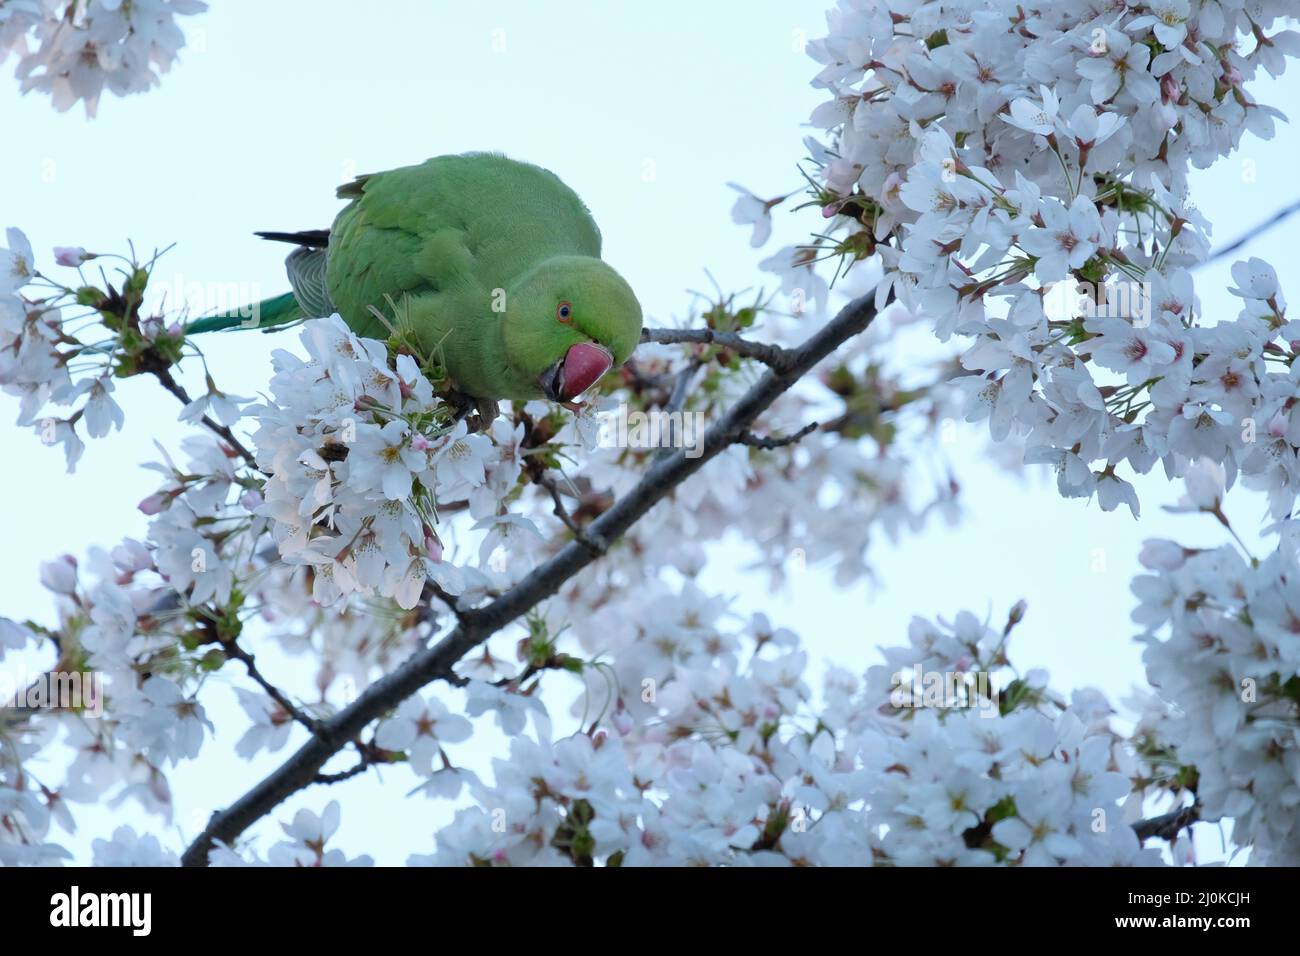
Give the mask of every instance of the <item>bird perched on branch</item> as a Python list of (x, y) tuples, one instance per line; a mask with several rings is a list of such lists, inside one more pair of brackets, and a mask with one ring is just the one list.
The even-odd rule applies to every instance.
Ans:
[(456, 390), (477, 400), (548, 398), (561, 403), (575, 399), (628, 357), (639, 341), (642, 317), (639, 303), (629, 285), (601, 258), (601, 233), (580, 198), (550, 171), (496, 154), (471, 153), (433, 158), (421, 164), (359, 177), (338, 190), (338, 197), (350, 200), (329, 230), (257, 233), (265, 238), (297, 244), (285, 262), (293, 291), (234, 312), (200, 319), (188, 326), (187, 333), (239, 328), (271, 329), (301, 319), (339, 314), (357, 334), (407, 344), (422, 360), (442, 367)]

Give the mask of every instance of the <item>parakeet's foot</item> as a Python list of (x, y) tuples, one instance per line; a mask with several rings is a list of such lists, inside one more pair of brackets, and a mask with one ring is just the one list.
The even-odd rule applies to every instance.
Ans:
[(466, 420), (471, 430), (477, 432), (486, 430), (499, 414), (499, 403), (495, 400), (472, 397), (454, 388), (446, 392), (441, 396), (455, 408), (455, 421)]
[(498, 416), (500, 412), (498, 400), (492, 399), (478, 399), (476, 402), (477, 411), (482, 424), (481, 429), (485, 431)]

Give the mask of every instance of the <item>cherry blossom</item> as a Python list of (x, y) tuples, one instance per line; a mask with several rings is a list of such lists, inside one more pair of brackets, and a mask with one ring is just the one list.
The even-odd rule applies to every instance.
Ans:
[[(676, 329), (712, 334), (642, 344), (606, 396), (576, 409), (526, 401), (473, 410), (394, 341), (358, 337), (337, 315), (306, 322), (276, 350), (261, 399), (227, 394), (207, 369), (193, 395), (178, 383), (201, 349), (180, 317), (135, 309), (156, 261), (128, 259), (100, 286), (43, 274), (25, 236), (11, 228), (0, 256), (0, 386), (17, 400), (19, 421), (75, 465), (85, 437), (108, 442), (124, 422), (114, 383), (139, 374), (159, 378), (196, 434), (150, 465), (160, 484), (138, 506), (149, 519), (145, 538), (46, 562), (39, 576), (54, 608), (49, 623), (0, 621), (0, 653), (82, 658), (106, 679), (106, 712), (94, 721), (66, 706), (0, 728), (0, 863), (37, 864), (66, 860), (80, 803), (129, 801), (160, 823), (155, 835), (124, 827), (87, 844), (97, 864), (177, 863), (169, 773), (216, 748), (212, 694), (233, 684), (244, 722), (230, 745), (241, 759), (294, 748), (377, 679), (390, 683), (430, 649), (461, 649), (347, 741), (318, 782), (340, 784), (381, 764), (403, 797), (457, 801), (451, 824), (410, 838), (413, 865), (1143, 865), (1185, 861), (1180, 839), (1165, 853), (1138, 821), (1177, 806), (1231, 825), (1232, 848), (1270, 865), (1300, 861), (1300, 748), (1292, 687), (1300, 671), (1300, 533), (1291, 517), (1300, 485), (1298, 327), (1275, 269), (1254, 257), (1231, 266), (1239, 313), (1205, 320), (1191, 271), (1210, 256), (1210, 227), (1187, 195), (1188, 174), (1271, 132), (1278, 112), (1254, 99), (1250, 81), (1300, 52), (1280, 2), (1169, 0), (1100, 9), (1056, 0), (968, 9), (882, 0), (851, 0), (830, 11), (827, 37), (810, 45), (824, 102), (813, 113), (810, 241), (767, 254), (757, 265), (780, 278), (774, 298), (697, 300)], [(722, 541), (775, 584), (810, 567), (847, 586), (871, 576), (875, 542), (960, 518), (958, 488), (935, 434), (954, 418), (984, 423), (1000, 454), (1052, 465), (1062, 497), (1095, 499), (1110, 522), (1142, 513), (1132, 476), (1159, 471), (1186, 488), (1174, 511), (1213, 519), (1233, 543), (1193, 548), (1168, 539), (1147, 541), (1131, 591), (1149, 685), (1131, 701), (1132, 727), (1103, 695), (1012, 664), (1024, 642), (1051, 634), (1050, 612), (918, 617), (860, 674), (812, 660), (800, 636), (699, 582)], [(749, 434), (685, 479), (615, 541), (594, 540), (590, 523), (635, 489), (661, 452), (599, 440), (601, 412), (677, 410), (716, 423), (764, 372), (729, 336), (787, 346), (803, 341), (841, 286), (874, 293), (882, 315), (778, 398), (753, 427), (790, 443)], [(0, 17), (0, 53), (16, 52), (25, 87), (51, 93), (58, 108), (149, 88), (183, 43), (173, 17), (202, 9), (195, 2), (92, 2), (58, 26), (40, 4), (8, 4)], [(342, 802), (312, 803), (314, 788), (277, 812), (285, 838), (261, 854), (256, 834), (214, 847), (213, 865), (369, 865), (337, 848)], [(559, 553), (593, 557), (515, 619), (477, 635), (475, 615)], [(1228, 494), (1264, 494), (1276, 551), (1248, 556), (1223, 510)], [(791, 195), (735, 187), (733, 218), (757, 248), (770, 239), (772, 209)], [(890, 347), (912, 334), (950, 344), (930, 368), (904, 368)], [(308, 693), (280, 691), (270, 649), (307, 660)], [(456, 765), (461, 744), (502, 737), (487, 775)], [(55, 267), (73, 270), (90, 256), (77, 245), (54, 251)]]
[[(146, 91), (159, 83), (159, 74), (169, 70), (186, 40), (174, 17), (200, 13), (208, 8), (201, 0), (82, 0), (74, 2), (20, 2), (0, 10), (0, 62), (12, 51), (18, 54), (17, 74), (23, 92), (35, 90), (51, 95), (55, 109), (62, 112), (81, 101), (88, 116), (95, 116), (104, 89), (119, 96)], [(35, 49), (25, 49), (28, 34)]]

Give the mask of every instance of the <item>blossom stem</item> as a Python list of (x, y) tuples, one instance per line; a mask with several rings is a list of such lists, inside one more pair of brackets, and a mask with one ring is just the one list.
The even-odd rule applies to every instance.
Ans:
[[(229, 427), (221, 425), (205, 414), (201, 419), (202, 424), (217, 435), (251, 467), (257, 468), (255, 456), (237, 439)], [(155, 368), (150, 370), (167, 391), (174, 395), (183, 405), (189, 405), (191, 401), (187, 391), (175, 379), (168, 368)]]

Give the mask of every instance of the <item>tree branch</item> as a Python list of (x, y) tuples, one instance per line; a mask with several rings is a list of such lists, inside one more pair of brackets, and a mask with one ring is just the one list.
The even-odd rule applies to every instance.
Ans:
[(695, 377), (702, 364), (697, 360), (691, 360), (687, 366), (679, 372), (668, 400), (662, 409), (669, 413), (680, 411), (684, 406), (688, 397)]
[[(215, 840), (228, 844), (283, 801), (314, 782), (323, 764), (360, 734), (367, 725), (436, 678), (455, 678), (453, 668), (465, 655), (507, 625), (559, 591), (567, 581), (598, 558), (590, 548), (575, 539), (527, 575), (510, 590), (483, 607), (464, 612), (456, 627), (434, 645), (420, 650), (393, 671), (376, 680), (353, 703), (322, 723), (319, 732), (279, 767), (226, 809), (215, 813), (181, 858), (185, 866), (205, 866)], [(782, 368), (772, 367), (705, 435), (700, 455), (688, 458), (684, 448), (650, 465), (641, 481), (590, 525), (587, 532), (611, 543), (628, 530), (647, 512), (713, 458), (732, 445), (773, 402), (841, 344), (866, 329), (876, 315), (873, 292), (851, 302), (815, 334), (789, 352)]]
[[(701, 361), (697, 357), (691, 359), (687, 366), (678, 372), (670, 395), (666, 403), (662, 407), (662, 411), (670, 415), (680, 412), (684, 407), (695, 379), (702, 365)], [(672, 448), (671, 444), (666, 444), (655, 453), (655, 460), (663, 460), (672, 454)]]
[(1166, 840), (1173, 840), (1184, 829), (1199, 821), (1200, 803), (1194, 803), (1165, 814), (1139, 821), (1132, 826), (1140, 841), (1155, 837)]
[(794, 353), (790, 350), (773, 344), (753, 342), (734, 332), (705, 329), (668, 329), (655, 328), (642, 330), (641, 341), (662, 344), (673, 344), (686, 343), (722, 346), (743, 356), (755, 359), (777, 370), (784, 369), (792, 359)]
[[(451, 594), (436, 582), (430, 579), (425, 582), (426, 593), (435, 596), (450, 608), (453, 615), (459, 617), (462, 613), (459, 602), (456, 596)], [(422, 596), (427, 604), (427, 595)]]

